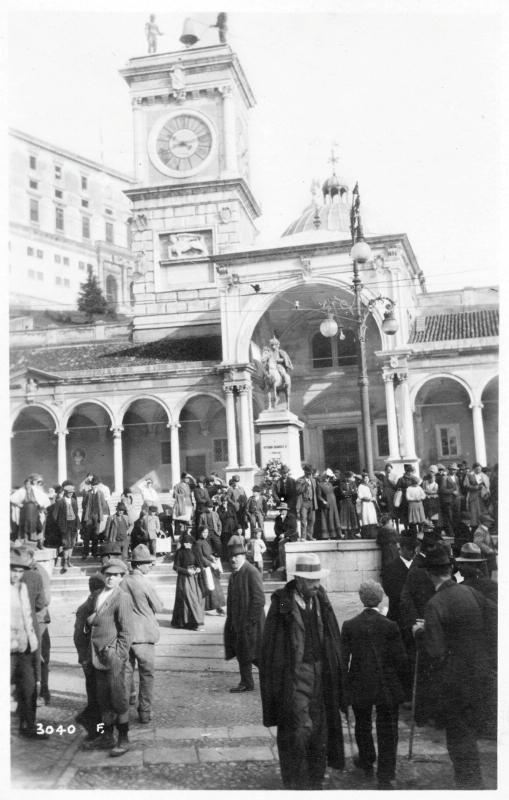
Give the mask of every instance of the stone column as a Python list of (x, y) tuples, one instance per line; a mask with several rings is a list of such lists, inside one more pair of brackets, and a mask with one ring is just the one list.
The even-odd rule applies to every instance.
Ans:
[(58, 437), (57, 460), (57, 472), (59, 484), (62, 484), (67, 478), (67, 464), (66, 441), (66, 437), (68, 434), (68, 430), (64, 428), (60, 428), (55, 431)]
[(170, 429), (171, 455), (171, 470), (172, 484), (173, 486), (180, 481), (181, 470), (180, 465), (180, 450), (179, 435), (180, 423), (169, 423), (168, 426)]
[(238, 467), (237, 443), (235, 409), (235, 399), (234, 394), (235, 388), (232, 384), (223, 386), (226, 397), (226, 420), (228, 447), (228, 468), (234, 469)]
[(398, 374), (401, 403), (404, 450), (403, 456), (408, 459), (412, 459), (416, 458), (414, 429), (408, 384), (408, 372)]
[(252, 434), (250, 426), (249, 402), (249, 390), (250, 388), (248, 384), (238, 384), (240, 403), (239, 425), (240, 435), (240, 466), (250, 466), (251, 462), (251, 442)]
[(387, 419), (389, 447), (389, 459), (398, 459), (400, 456), (399, 449), (397, 420), (396, 411), (394, 389), (394, 377), (393, 373), (383, 373), (383, 378), (385, 386), (386, 411)]
[(473, 430), (476, 461), (480, 462), (484, 467), (487, 463), (486, 448), (485, 440), (484, 425), (482, 415), (483, 404), (480, 402), (476, 403), (473, 403), (469, 406), (472, 411)]
[(220, 90), (223, 100), (223, 122), (224, 130), (225, 160), (224, 169), (226, 174), (231, 175), (236, 173), (236, 152), (235, 129), (235, 114), (232, 85), (224, 85)]
[(251, 464), (254, 465), (256, 464), (255, 444), (255, 432), (253, 410), (253, 396), (252, 385), (249, 392), (248, 406), (249, 412), (251, 437)]
[(123, 465), (122, 442), (122, 431), (124, 430), (123, 426), (112, 426), (111, 430), (113, 434), (113, 450), (114, 472), (114, 490), (115, 494), (122, 494), (124, 486), (123, 485)]

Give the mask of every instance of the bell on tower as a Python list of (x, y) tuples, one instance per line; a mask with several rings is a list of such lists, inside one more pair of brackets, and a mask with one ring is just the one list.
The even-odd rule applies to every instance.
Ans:
[(191, 18), (186, 18), (184, 22), (182, 34), (179, 41), (187, 47), (190, 47), (196, 44), (200, 40), (196, 33), (195, 27)]

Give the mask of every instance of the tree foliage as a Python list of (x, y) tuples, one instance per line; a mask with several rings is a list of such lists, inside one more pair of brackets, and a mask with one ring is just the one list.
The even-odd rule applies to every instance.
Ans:
[(96, 277), (89, 268), (87, 280), (80, 285), (80, 291), (78, 297), (77, 306), (78, 310), (86, 314), (87, 318), (91, 320), (96, 316), (105, 315), (109, 309), (107, 301), (98, 282)]

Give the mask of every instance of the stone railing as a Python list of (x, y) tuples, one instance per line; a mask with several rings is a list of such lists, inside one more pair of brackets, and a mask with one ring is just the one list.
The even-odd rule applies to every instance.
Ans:
[(319, 557), (322, 568), (329, 570), (329, 575), (320, 580), (325, 589), (330, 593), (358, 591), (361, 582), (372, 579), (380, 583), (381, 564), (381, 550), (374, 540), (364, 539), (354, 539), (352, 540), (331, 540), (290, 542), (285, 545), (287, 577), (289, 581), (293, 576), (297, 555), (307, 552), (315, 552)]
[(126, 338), (130, 332), (130, 323), (105, 324), (107, 323), (73, 326), (10, 332), (10, 345), (18, 347), (29, 347), (51, 345), (60, 345), (113, 340)]

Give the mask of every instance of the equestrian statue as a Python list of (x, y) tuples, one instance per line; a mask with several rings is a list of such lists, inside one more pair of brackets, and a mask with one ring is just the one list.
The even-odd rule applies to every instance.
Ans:
[(292, 362), (286, 351), (280, 348), (279, 341), (275, 335), (269, 342), (269, 346), (264, 346), (261, 360), (263, 369), (263, 376), (264, 388), (267, 392), (269, 410), (282, 406), (289, 409), (291, 382), (290, 372), (293, 368)]

